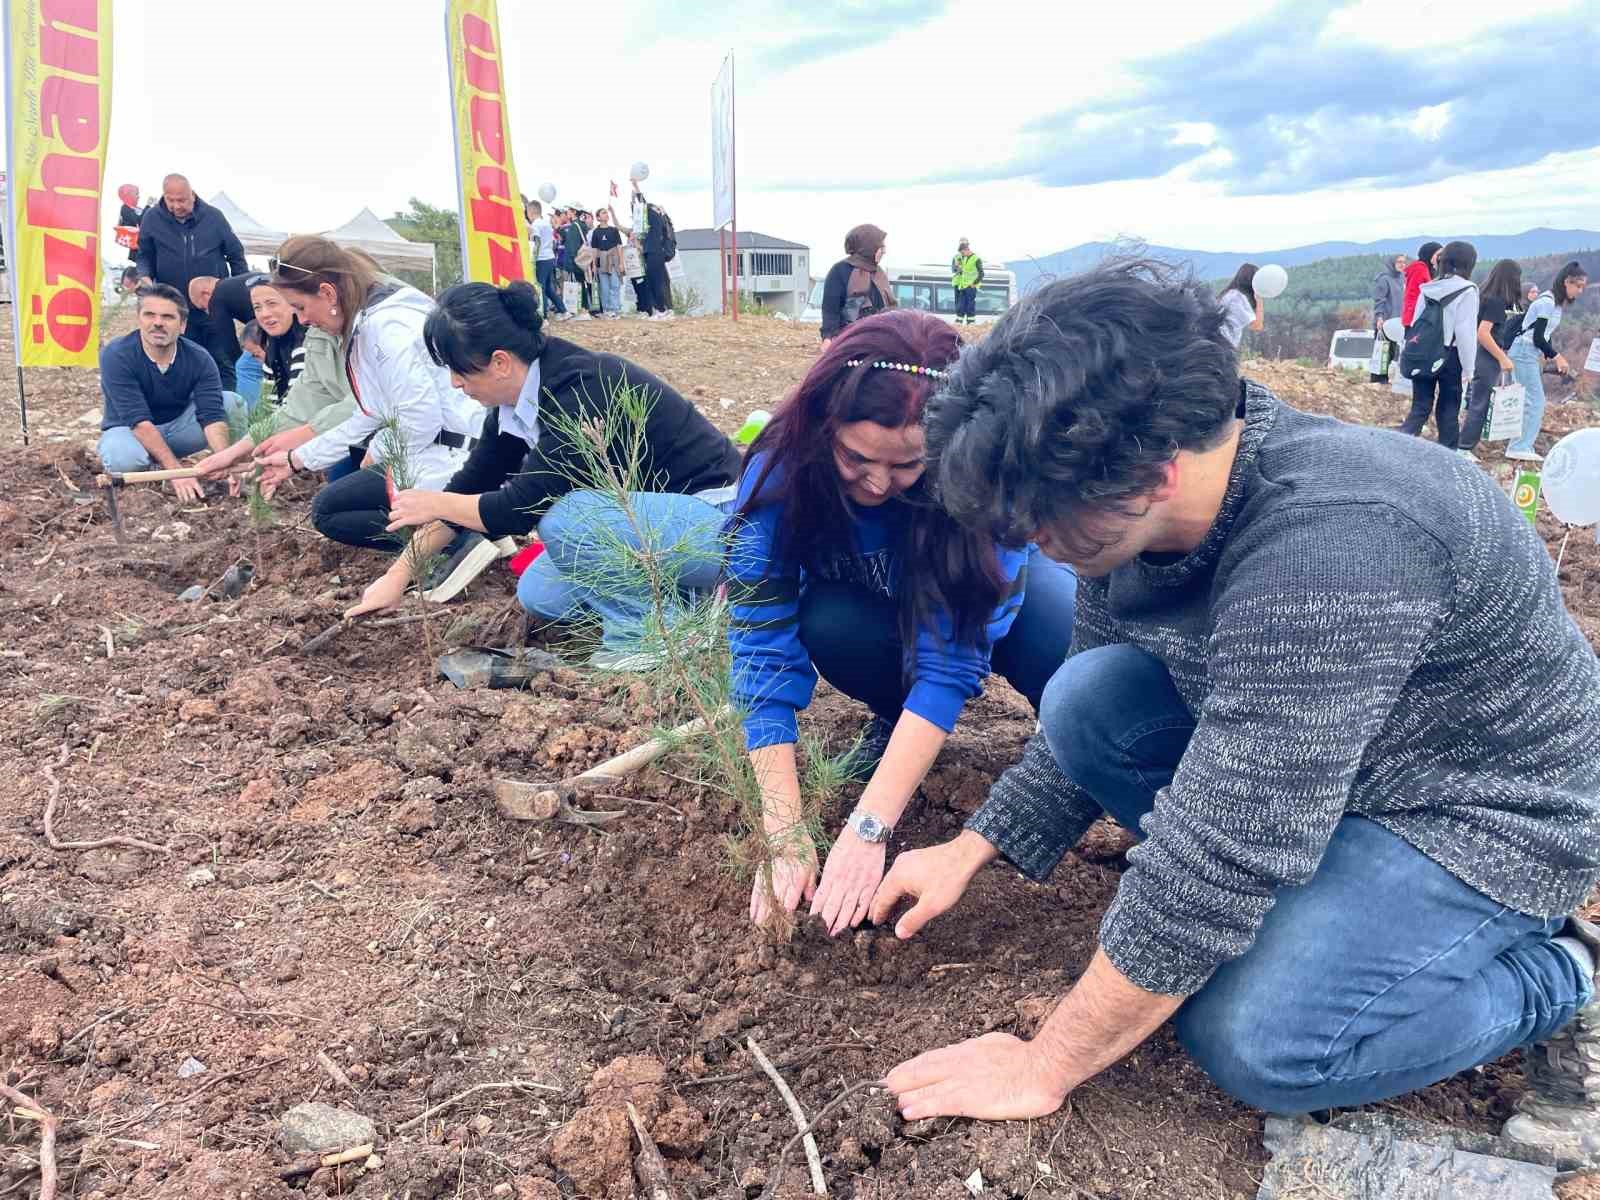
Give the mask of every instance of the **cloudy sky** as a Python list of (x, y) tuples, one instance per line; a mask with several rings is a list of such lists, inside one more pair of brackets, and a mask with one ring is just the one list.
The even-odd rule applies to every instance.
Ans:
[[(1206, 250), (1258, 250), (1337, 238), (1518, 231), (1536, 225), (1600, 228), (1600, 130), (1591, 71), (1600, 58), (1600, 0), (1508, 4), (1501, 0), (1234, 0), (1225, 6), (1131, 0), (1112, 5), (1042, 0), (617, 0), (592, 4), (500, 0), (514, 151), (523, 191), (551, 181), (564, 199), (596, 203), (637, 158), (651, 164), (651, 193), (683, 228), (710, 224), (710, 86), (726, 53), (736, 54), (740, 226), (810, 244), (821, 262), (834, 256), (848, 226), (869, 220), (889, 230), (892, 263), (946, 259), (962, 234), (990, 259), (1025, 257), (1117, 235)], [(264, 224), (297, 232), (336, 227), (365, 204), (386, 217), (412, 197), (455, 207), (442, 0), (198, 0), (187, 4), (115, 0), (116, 65), (107, 201), (122, 181), (154, 193), (164, 172), (182, 169), (205, 197), (222, 188)]]

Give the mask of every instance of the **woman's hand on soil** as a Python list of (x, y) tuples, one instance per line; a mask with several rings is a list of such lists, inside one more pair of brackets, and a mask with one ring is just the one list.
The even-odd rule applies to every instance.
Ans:
[[(808, 841), (803, 847), (786, 849), (773, 858), (770, 865), (758, 871), (753, 885), (750, 914), (753, 924), (764, 925), (774, 914), (771, 903), (773, 895), (785, 911), (794, 912), (803, 899), (811, 899), (816, 890), (817, 863), (815, 848)], [(769, 868), (772, 882), (770, 895), (767, 882)]]
[(895, 1095), (902, 1116), (908, 1121), (943, 1116), (960, 1116), (989, 1120), (1027, 1119), (1045, 1116), (1059, 1109), (1069, 1090), (1052, 1078), (1045, 1058), (1034, 1045), (1012, 1035), (996, 1032), (930, 1051), (897, 1066), (885, 1078), (886, 1087)]
[(843, 830), (828, 856), (821, 881), (811, 902), (810, 914), (821, 917), (831, 936), (857, 925), (866, 917), (869, 906), (883, 876), (887, 843), (866, 843), (852, 829)]
[(390, 521), (386, 529), (390, 532), (396, 532), (407, 527), (420, 526), (442, 518), (438, 502), (442, 493), (421, 489), (406, 489), (396, 493), (390, 508)]
[(199, 480), (195, 478), (179, 478), (172, 480), (174, 491), (179, 500), (188, 503), (196, 503), (204, 500), (204, 490)]
[(385, 573), (365, 589), (361, 601), (345, 611), (344, 615), (346, 619), (369, 613), (380, 612), (397, 606), (404, 597), (408, 581), (404, 579), (396, 579)]

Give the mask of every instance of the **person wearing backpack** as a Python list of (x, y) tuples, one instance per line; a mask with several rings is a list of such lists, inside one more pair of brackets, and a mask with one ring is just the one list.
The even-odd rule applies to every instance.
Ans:
[(1526, 389), (1522, 434), (1506, 451), (1506, 458), (1514, 461), (1541, 462), (1543, 457), (1534, 450), (1535, 439), (1541, 428), (1546, 403), (1542, 377), (1544, 361), (1551, 361), (1563, 376), (1572, 372), (1566, 358), (1555, 350), (1551, 337), (1560, 325), (1566, 308), (1582, 294), (1587, 282), (1587, 274), (1580, 262), (1573, 260), (1564, 265), (1557, 274), (1550, 291), (1542, 294), (1530, 305), (1524, 316), (1521, 329), (1510, 349), (1515, 378)]
[(1457, 443), (1459, 452), (1468, 458), (1480, 439), (1493, 389), (1508, 378), (1514, 366), (1506, 351), (1520, 331), (1523, 316), (1521, 266), (1515, 260), (1502, 259), (1491, 271), (1480, 292), (1477, 337), (1478, 350), (1475, 369), (1466, 395), (1466, 413)]
[(1454, 241), (1444, 246), (1439, 256), (1439, 277), (1422, 285), (1401, 358), (1401, 373), (1413, 383), (1413, 403), (1399, 431), (1418, 437), (1433, 411), (1440, 445), (1453, 450), (1457, 447), (1463, 379), (1471, 377), (1476, 367), (1478, 298), (1471, 276), (1478, 254), (1470, 242)]

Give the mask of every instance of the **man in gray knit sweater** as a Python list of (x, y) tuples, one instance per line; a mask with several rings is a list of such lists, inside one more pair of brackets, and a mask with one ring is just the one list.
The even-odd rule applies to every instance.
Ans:
[(1529, 1095), (1506, 1133), (1582, 1161), (1600, 1151), (1600, 1022), (1593, 927), (1569, 918), (1600, 877), (1600, 666), (1563, 606), (1549, 554), (1527, 523), (1476, 465), (1408, 437), (1299, 413), (1239, 376), (1211, 294), (1148, 264), (1119, 263), (1041, 288), (965, 354), (927, 416), (930, 462), (944, 506), (962, 524), (1038, 545), (1081, 575), (1072, 651), (1044, 694), (1040, 732), (953, 842), (901, 855), (875, 896), (871, 916), (883, 922), (904, 897), (916, 901), (895, 928), (905, 938), (957, 902), (976, 871), (999, 855), (1041, 881), (1104, 812), (1138, 835), (1091, 963), (1030, 1044), (998, 1032), (921, 1055), (888, 1074), (905, 1116), (1037, 1117), (1175, 1016), (1179, 1040), (1224, 1091), (1273, 1112), (1375, 1103), (1539, 1041)]

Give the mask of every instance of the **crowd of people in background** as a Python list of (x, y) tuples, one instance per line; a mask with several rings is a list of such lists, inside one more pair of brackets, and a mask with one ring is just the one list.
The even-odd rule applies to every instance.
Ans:
[[(628, 224), (622, 224), (611, 202), (592, 211), (579, 203), (547, 209), (543, 201), (523, 199), (543, 313), (554, 320), (620, 319), (623, 315), (623, 280), (628, 280), (634, 292), (634, 310), (645, 318), (670, 321), (675, 314), (668, 264), (676, 257), (676, 234), (666, 210), (647, 201), (637, 182), (633, 182)], [(578, 288), (578, 305), (569, 312), (563, 286), (569, 281)]]

